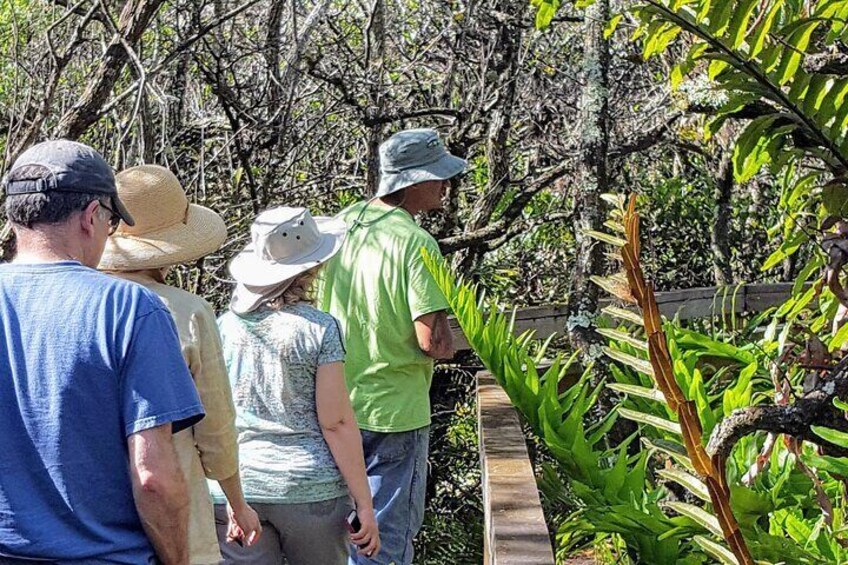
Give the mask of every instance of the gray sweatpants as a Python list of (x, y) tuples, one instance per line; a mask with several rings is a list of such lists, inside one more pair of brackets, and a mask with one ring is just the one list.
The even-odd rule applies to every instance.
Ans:
[(226, 505), (215, 505), (215, 514), (218, 537), (224, 564), (245, 565), (276, 565), (284, 563), (291, 565), (347, 565), (349, 536), (345, 524), (345, 518), (353, 507), (350, 497), (346, 496), (325, 501), (300, 504), (250, 504), (259, 516), (263, 530), (259, 541), (251, 547), (242, 547), (235, 543), (226, 543), (227, 523)]

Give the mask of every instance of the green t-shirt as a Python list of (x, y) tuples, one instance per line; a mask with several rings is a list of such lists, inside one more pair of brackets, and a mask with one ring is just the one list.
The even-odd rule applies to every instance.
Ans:
[(436, 242), (405, 210), (374, 203), (359, 202), (338, 214), (351, 228), (339, 253), (328, 262), (322, 274), (317, 296), (321, 308), (335, 316), (340, 322), (345, 336), (347, 355), (345, 365), (346, 381), (359, 425), (362, 429), (381, 432), (400, 432), (419, 428), (430, 424), (429, 392), (434, 362), (419, 349), (413, 321), (423, 315), (448, 308), (447, 301), (423, 262), (421, 250), (424, 246), (432, 255), (441, 256)]

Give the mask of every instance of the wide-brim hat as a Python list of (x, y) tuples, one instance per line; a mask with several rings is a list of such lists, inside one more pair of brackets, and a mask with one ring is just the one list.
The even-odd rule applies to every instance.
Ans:
[(431, 129), (413, 129), (399, 132), (391, 137), (380, 146), (380, 159), (381, 175), (376, 197), (381, 197), (422, 182), (437, 180), (448, 180), (464, 172), (468, 165), (467, 161), (449, 153), (436, 132)]
[(280, 207), (263, 211), (254, 221), (251, 227), (251, 242), (230, 262), (229, 273), (241, 285), (262, 293), (261, 289), (272, 288), (328, 260), (338, 252), (344, 240), (348, 228), (343, 220), (327, 217), (313, 217), (306, 208)]
[(135, 219), (135, 226), (129, 226), (122, 222), (115, 233), (108, 239), (99, 266), (100, 270), (127, 271), (162, 268), (199, 259), (219, 249), (226, 239), (228, 230), (222, 217), (209, 208), (189, 203), (184, 191), (175, 175), (165, 168), (157, 165), (143, 165), (124, 170), (116, 176), (118, 193)]
[(279, 283), (261, 287), (244, 285), (238, 282), (233, 292), (229, 307), (234, 313), (241, 315), (249, 313), (257, 309), (261, 304), (266, 303), (282, 295), (295, 279), (291, 278)]

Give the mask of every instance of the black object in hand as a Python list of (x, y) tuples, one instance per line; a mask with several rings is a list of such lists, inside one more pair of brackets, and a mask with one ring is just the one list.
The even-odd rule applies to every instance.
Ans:
[(350, 533), (357, 533), (361, 528), (361, 524), (357, 514), (356, 510), (351, 510), (346, 519), (346, 526)]

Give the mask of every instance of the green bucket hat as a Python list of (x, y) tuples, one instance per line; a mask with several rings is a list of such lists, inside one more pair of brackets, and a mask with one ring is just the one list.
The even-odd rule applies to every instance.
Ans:
[(447, 180), (465, 171), (468, 162), (449, 153), (436, 132), (431, 129), (412, 129), (396, 133), (379, 147), (381, 174), (379, 187), (375, 197), (382, 197), (418, 183), (435, 180)]

